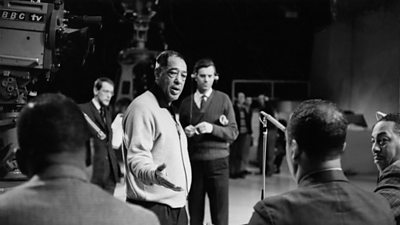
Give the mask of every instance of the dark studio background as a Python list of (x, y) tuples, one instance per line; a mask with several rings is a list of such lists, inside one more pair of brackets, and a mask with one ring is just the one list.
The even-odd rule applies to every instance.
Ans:
[[(221, 79), (217, 87), (229, 93), (231, 79), (286, 79), (305, 80), (309, 79), (313, 31), (324, 28), (331, 20), (329, 0), (303, 1), (227, 0), (204, 0), (200, 1), (188, 0), (162, 0), (153, 8), (157, 13), (152, 20), (146, 45), (148, 49), (162, 51), (164, 42), (168, 45), (168, 49), (176, 50), (182, 53), (186, 58), (190, 72), (195, 61), (202, 57), (210, 57), (215, 60)], [(55, 76), (54, 87), (80, 101), (85, 101), (91, 97), (92, 92), (91, 88), (92, 82), (96, 77), (104, 75), (115, 79), (119, 71), (119, 65), (117, 61), (119, 51), (129, 46), (132, 33), (132, 27), (130, 23), (122, 20), (117, 1), (95, 0), (66, 0), (66, 8), (77, 14), (103, 15), (103, 26), (101, 30), (93, 26), (92, 33), (96, 39), (96, 48), (94, 53), (88, 56), (85, 64), (82, 68), (69, 62), (64, 63), (62, 70)], [(184, 94), (189, 92), (187, 87)]]
[[(296, 80), (310, 82), (310, 92), (308, 96), (295, 94), (296, 87), (286, 89), (280, 100), (300, 100), (311, 97), (325, 98), (336, 102), (343, 108), (360, 113), (369, 113), (367, 120), (372, 120), (372, 115), (377, 108), (395, 111), (399, 109), (399, 76), (400, 46), (399, 2), (392, 0), (161, 0), (153, 9), (157, 13), (151, 21), (146, 47), (150, 50), (161, 51), (165, 44), (171, 49), (181, 52), (186, 58), (190, 74), (194, 63), (200, 57), (210, 57), (214, 59), (221, 78), (215, 87), (230, 94), (232, 79), (279, 80)], [(79, 102), (88, 101), (92, 96), (92, 83), (98, 76), (108, 76), (116, 81), (120, 70), (118, 62), (118, 52), (127, 47), (132, 36), (132, 25), (123, 19), (118, 0), (66, 0), (66, 8), (75, 13), (103, 16), (102, 30), (95, 27), (90, 30), (96, 41), (96, 50), (88, 56), (83, 67), (69, 59), (55, 76), (48, 89), (65, 93)], [(191, 81), (187, 80), (182, 97), (189, 95)], [(254, 96), (261, 91), (256, 87), (243, 90)], [(376, 103), (375, 108), (363, 106), (365, 102)]]

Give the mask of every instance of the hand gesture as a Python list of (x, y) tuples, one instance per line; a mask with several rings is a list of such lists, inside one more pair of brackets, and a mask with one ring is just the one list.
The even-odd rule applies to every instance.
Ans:
[(183, 188), (178, 186), (177, 186), (168, 180), (168, 178), (165, 172), (166, 164), (164, 163), (160, 165), (159, 165), (155, 171), (155, 176), (157, 180), (159, 185), (163, 186), (170, 189), (174, 191), (183, 191)]
[(191, 137), (195, 135), (196, 133), (197, 135), (197, 131), (196, 128), (192, 125), (188, 125), (184, 130), (187, 137)]
[(201, 122), (195, 126), (196, 129), (199, 134), (212, 133), (213, 127), (213, 125), (207, 122), (203, 121), (204, 122)]

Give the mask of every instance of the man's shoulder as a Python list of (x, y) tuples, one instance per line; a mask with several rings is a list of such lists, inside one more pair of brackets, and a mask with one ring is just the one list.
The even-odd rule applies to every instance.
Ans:
[(396, 161), (386, 168), (384, 169), (383, 174), (388, 173), (400, 173), (400, 160), (398, 160)]
[(152, 114), (151, 112), (152, 112), (156, 111), (159, 107), (157, 100), (153, 94), (148, 91), (136, 97), (131, 103), (128, 107), (124, 116), (123, 120), (134, 115), (136, 116), (139, 115), (148, 116)]
[(158, 105), (157, 103), (157, 99), (155, 97), (151, 92), (147, 91), (138, 96), (132, 101), (128, 107), (127, 111), (134, 110), (132, 109), (139, 110), (145, 109), (147, 108), (151, 108)]
[(78, 104), (79, 108), (84, 112), (87, 113), (89, 113), (94, 106), (92, 102), (93, 101), (90, 101), (86, 102)]
[(291, 203), (300, 203), (296, 201), (296, 192), (298, 192), (297, 188), (296, 190), (277, 195), (267, 197), (262, 200), (258, 201), (254, 206), (254, 209), (258, 214), (267, 219), (273, 217), (276, 219), (281, 217), (278, 215), (287, 215), (291, 213), (287, 212), (292, 209), (294, 205)]
[(389, 190), (387, 189), (394, 190), (400, 190), (400, 161), (396, 161), (396, 162), (384, 169), (381, 175), (380, 176), (379, 175), (377, 189), (376, 187), (375, 192), (379, 192), (383, 190)]
[(225, 93), (221, 91), (215, 90), (213, 92), (213, 97), (214, 95), (213, 100), (214, 98), (216, 102), (217, 101), (224, 105), (228, 104), (231, 105), (232, 105), (232, 103), (230, 97)]
[(143, 93), (138, 96), (133, 100), (131, 104), (135, 104), (136, 105), (140, 104), (144, 104), (152, 102), (157, 102), (157, 100), (155, 96), (152, 92), (148, 91), (147, 91)]
[(215, 96), (221, 97), (224, 98), (229, 98), (229, 96), (225, 93), (221, 91), (217, 90), (213, 90)]

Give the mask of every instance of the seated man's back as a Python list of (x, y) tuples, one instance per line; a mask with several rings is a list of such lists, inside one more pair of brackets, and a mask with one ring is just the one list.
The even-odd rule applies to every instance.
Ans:
[(280, 195), (269, 197), (257, 203), (254, 207), (255, 212), (249, 224), (282, 224), (331, 225), (338, 224), (345, 225), (364, 224), (362, 225), (375, 224), (393, 224), (393, 217), (386, 201), (373, 193), (365, 191), (349, 183), (341, 171), (324, 171), (301, 181), (297, 189)]
[(139, 206), (129, 205), (119, 200), (90, 182), (81, 171), (68, 166), (52, 166), (40, 176), (35, 176), (28, 182), (11, 190), (0, 196), (0, 220), (2, 225), (6, 225), (10, 224), (17, 225), (44, 225), (48, 224), (61, 225), (75, 225), (79, 224), (86, 225), (104, 225), (125, 224), (127, 225), (158, 224), (158, 220), (153, 213)]
[(93, 149), (93, 144), (90, 138), (88, 126), (78, 106), (70, 99), (61, 94), (44, 94), (39, 96), (25, 106), (21, 112), (17, 124), (18, 143), (20, 148), (16, 153), (17, 162), (21, 171), (30, 178), (27, 182), (0, 195), (0, 225), (7, 225), (131, 225), (138, 224), (159, 225), (158, 220), (154, 213), (138, 206), (130, 206), (104, 191), (90, 182), (90, 177), (92, 173)]
[(380, 196), (374, 193), (363, 190), (349, 183), (342, 170), (341, 161), (341, 156), (345, 148), (347, 123), (342, 112), (331, 102), (320, 100), (308, 100), (301, 103), (294, 111), (288, 122), (286, 130), (286, 155), (288, 167), (298, 186), (295, 190), (275, 196), (269, 197), (257, 203), (254, 207), (254, 212), (250, 220), (249, 225), (273, 224), (286, 225), (292, 224), (301, 225), (352, 225), (395, 224), (394, 217), (390, 210), (389, 204)]

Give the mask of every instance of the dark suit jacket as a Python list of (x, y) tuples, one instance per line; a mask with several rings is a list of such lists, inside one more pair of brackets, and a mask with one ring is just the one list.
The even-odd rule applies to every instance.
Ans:
[(377, 186), (375, 191), (385, 197), (391, 206), (393, 212), (395, 216), (397, 224), (400, 225), (400, 161), (396, 161), (396, 162), (384, 169), (382, 173), (379, 177)]
[[(117, 181), (118, 181), (120, 173), (119, 167), (116, 155), (112, 147), (112, 131), (111, 127), (112, 119), (111, 115), (110, 110), (106, 109), (106, 122), (105, 124), (99, 113), (92, 101), (80, 105), (81, 110), (91, 118), (92, 120), (107, 136), (105, 140), (100, 140), (97, 135), (96, 131), (89, 125), (94, 141), (95, 155), (94, 153), (93, 171), (92, 182), (107, 190), (108, 191), (113, 192)], [(112, 184), (114, 184), (114, 188), (112, 188)]]
[(269, 197), (257, 203), (254, 207), (255, 211), (248, 225), (264, 224), (289, 225), (289, 224), (304, 225), (334, 225), (338, 224), (343, 225), (375, 225), (380, 224), (384, 225), (395, 224), (394, 217), (386, 200), (377, 194), (363, 190), (349, 183), (342, 171), (334, 170), (329, 171), (321, 171), (301, 180), (297, 189), (280, 195)]
[[(248, 110), (250, 111), (244, 110), (245, 118), (245, 125), (247, 129), (247, 133), (250, 134), (252, 134), (251, 120), (252, 118), (252, 109)], [(238, 107), (237, 103), (233, 105), (235, 116), (236, 121), (238, 128), (239, 132), (240, 130), (240, 113), (241, 109)]]

